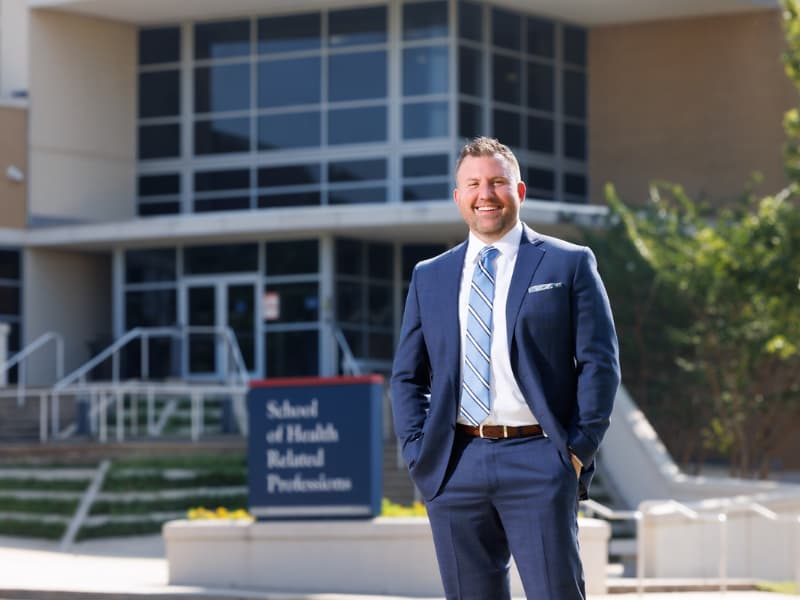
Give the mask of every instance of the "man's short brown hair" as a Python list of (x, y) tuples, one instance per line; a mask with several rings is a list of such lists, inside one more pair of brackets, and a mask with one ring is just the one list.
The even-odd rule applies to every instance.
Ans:
[(471, 139), (463, 148), (458, 157), (456, 164), (456, 174), (466, 156), (481, 157), (487, 156), (490, 157), (498, 156), (507, 162), (512, 171), (512, 175), (516, 176), (516, 181), (522, 181), (521, 173), (518, 161), (509, 147), (494, 138), (482, 136)]

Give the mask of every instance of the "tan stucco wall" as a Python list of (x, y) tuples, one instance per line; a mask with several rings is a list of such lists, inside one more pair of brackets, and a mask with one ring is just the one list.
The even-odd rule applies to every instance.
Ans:
[[(0, 228), (21, 228), (25, 226), (26, 208), (27, 176), (27, 109), (0, 105), (0, 170)], [(22, 182), (11, 181), (5, 174), (10, 165), (19, 169), (24, 177)]]
[(765, 177), (761, 192), (775, 192), (786, 183), (782, 164), (783, 112), (799, 102), (783, 71), (780, 57), (784, 43), (778, 11), (763, 11), (746, 14), (593, 28), (589, 35), (589, 147), (592, 202), (604, 202), (602, 189), (605, 182), (614, 182), (625, 202), (640, 202), (646, 197), (648, 182), (657, 178), (682, 183), (691, 194), (715, 201), (740, 195), (751, 173), (759, 170)]
[(30, 19), (30, 92), (31, 100), (30, 147), (31, 167), (30, 212), (33, 217), (49, 217), (96, 221), (130, 218), (136, 214), (134, 205), (136, 94), (136, 31), (133, 26), (47, 11), (32, 11)]
[[(107, 337), (111, 331), (111, 263), (109, 255), (72, 252), (60, 250), (27, 249), (23, 262), (23, 318), (24, 344), (29, 343), (45, 332), (54, 331), (64, 338), (65, 374), (73, 370), (90, 358), (88, 343), (100, 337)], [(54, 368), (52, 357), (33, 355), (28, 367), (29, 383), (52, 381)]]

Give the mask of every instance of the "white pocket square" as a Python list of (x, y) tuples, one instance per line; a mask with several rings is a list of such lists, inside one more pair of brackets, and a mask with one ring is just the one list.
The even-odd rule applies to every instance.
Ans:
[(540, 292), (543, 291), (563, 287), (563, 282), (553, 282), (547, 283), (534, 285), (528, 288), (528, 293)]

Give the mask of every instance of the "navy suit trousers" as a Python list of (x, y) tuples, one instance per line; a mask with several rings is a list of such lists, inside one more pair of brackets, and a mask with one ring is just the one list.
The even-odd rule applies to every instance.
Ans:
[(585, 590), (582, 567), (578, 551), (578, 481), (572, 465), (566, 463), (551, 440), (543, 436), (497, 440), (481, 439), (457, 432), (453, 452), (440, 493), (426, 503), (447, 600), (510, 600), (509, 563), (513, 554), (528, 600), (585, 600)]

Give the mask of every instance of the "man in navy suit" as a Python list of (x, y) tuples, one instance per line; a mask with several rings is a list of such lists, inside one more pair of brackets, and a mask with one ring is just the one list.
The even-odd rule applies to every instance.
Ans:
[(513, 554), (528, 600), (583, 600), (586, 594), (578, 549), (577, 507), (579, 499), (585, 499), (594, 470), (594, 458), (606, 429), (620, 378), (617, 340), (608, 299), (591, 250), (537, 233), (520, 222), (519, 211), (527, 190), (512, 150), (492, 138), (476, 138), (464, 147), (457, 161), (454, 200), (471, 233), (466, 241), (439, 256), (419, 263), (412, 274), (391, 381), (394, 424), (409, 472), (425, 500), (447, 599), (502, 600), (510, 599), (508, 568)]

